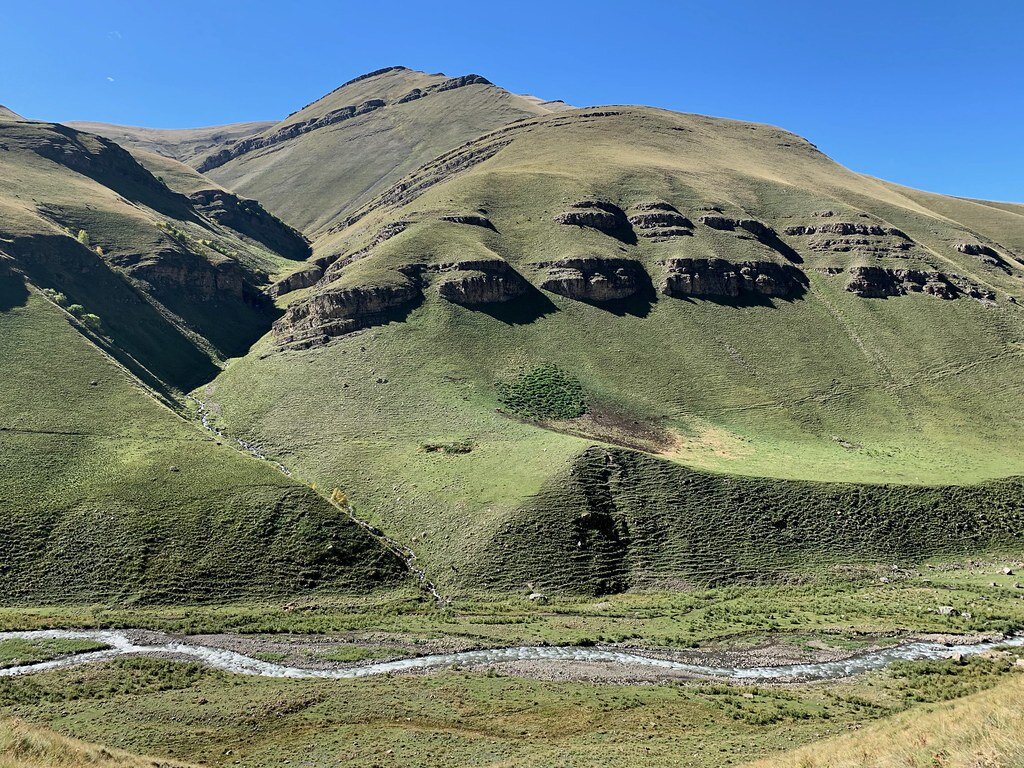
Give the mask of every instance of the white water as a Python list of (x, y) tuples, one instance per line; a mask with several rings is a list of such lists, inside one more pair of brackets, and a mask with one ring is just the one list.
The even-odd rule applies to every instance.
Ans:
[(234, 673), (275, 678), (293, 678), (346, 679), (459, 665), (483, 665), (510, 661), (579, 662), (596, 662), (673, 671), (687, 675), (754, 681), (802, 681), (841, 678), (883, 668), (896, 661), (913, 661), (975, 655), (998, 646), (1024, 646), (1024, 636), (993, 642), (951, 646), (939, 643), (913, 642), (836, 661), (760, 667), (720, 667), (672, 661), (621, 651), (567, 646), (502, 648), (423, 656), (357, 666), (321, 670), (287, 666), (262, 661), (232, 651), (174, 641), (153, 645), (138, 644), (125, 633), (116, 631), (40, 630), (0, 633), (0, 640), (84, 639), (104, 643), (108, 648), (44, 662), (0, 669), (0, 677), (11, 677), (105, 661), (124, 656), (157, 655), (191, 659), (212, 668)]

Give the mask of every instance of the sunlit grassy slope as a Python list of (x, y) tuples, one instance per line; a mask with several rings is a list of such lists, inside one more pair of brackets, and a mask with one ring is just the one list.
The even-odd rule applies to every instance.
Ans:
[(242, 595), (293, 594), (324, 588), (360, 591), (401, 578), (402, 565), (382, 554), (375, 543), (311, 490), (286, 478), (267, 464), (241, 455), (162, 406), (70, 325), (68, 316), (33, 290), (0, 315), (4, 354), (0, 358), (0, 446), (6, 469), (0, 476), (0, 506), (5, 520), (0, 535), (0, 593), (4, 602), (43, 600), (208, 600)]
[[(657, 296), (612, 308), (536, 291), (503, 307), (466, 308), (441, 300), (427, 271), (422, 302), (403, 311), (403, 319), (303, 351), (277, 349), (269, 336), (203, 390), (233, 433), (261, 438), (279, 457), (322, 485), (344, 487), (361, 511), (416, 548), (440, 581), (477, 582), (481, 563), (508, 545), (507, 561), (528, 561), (529, 543), (560, 539), (567, 548), (534, 567), (537, 582), (565, 583), (555, 572), (586, 550), (592, 526), (627, 565), (622, 587), (667, 575), (635, 556), (646, 547), (683, 553), (699, 566), (705, 552), (755, 551), (766, 541), (749, 528), (753, 518), (772, 541), (747, 564), (778, 567), (770, 553), (788, 548), (806, 565), (814, 564), (814, 533), (834, 534), (845, 559), (915, 557), (930, 550), (977, 548), (1019, 536), (1020, 489), (982, 486), (967, 518), (946, 492), (921, 487), (970, 484), (1021, 473), (1022, 312), (1008, 297), (1022, 295), (1015, 211), (914, 193), (849, 172), (803, 140), (776, 128), (637, 108), (600, 108), (536, 118), (492, 133), (418, 171), (362, 209), (352, 227), (317, 241), (316, 254), (356, 252), (389, 222), (410, 221), (411, 226), (294, 300), (338, 287), (373, 286), (399, 280), (399, 266), (502, 257), (536, 286), (544, 273), (536, 263), (568, 257), (621, 257), (639, 260), (658, 287), (668, 257), (794, 262), (809, 282), (801, 298), (746, 303)], [(692, 236), (632, 243), (592, 229), (557, 224), (553, 219), (577, 200), (597, 197), (627, 209), (643, 201), (668, 201), (695, 222), (712, 207), (729, 217), (758, 219), (777, 230), (827, 221), (864, 222), (902, 229), (911, 245), (899, 250), (870, 240), (843, 248), (784, 234), (775, 246), (696, 223)], [(512, 416), (499, 400), (499, 384), (551, 363), (582, 384), (592, 412), (581, 419), (537, 425)], [(914, 295), (867, 300), (845, 290), (850, 268), (864, 265), (942, 271), (994, 292), (994, 301)], [(583, 452), (596, 442), (646, 451), (623, 478), (601, 477), (574, 496), (572, 477), (588, 471)], [(685, 468), (752, 477), (740, 506), (728, 493), (690, 499), (692, 510), (675, 497), (709, 483)], [(891, 548), (865, 547), (883, 523), (918, 531)], [(1004, 261), (997, 267), (955, 249), (962, 242), (987, 242)], [(441, 215), (485, 214), (494, 229), (440, 221)], [(682, 539), (689, 514), (704, 515), (708, 534)], [(770, 515), (793, 502), (797, 527)], [(836, 515), (850, 515), (865, 526), (855, 537)], [(991, 527), (983, 519), (996, 499), (1005, 506)], [(426, 450), (442, 444), (469, 444), (470, 452)], [(828, 487), (834, 481), (898, 486)], [(604, 583), (593, 566), (587, 584)]]
[(209, 176), (235, 191), (258, 200), (288, 223), (311, 235), (326, 230), (387, 186), (425, 162), (485, 132), (518, 119), (551, 111), (548, 107), (490, 84), (475, 84), (429, 93), (421, 98), (398, 103), (418, 88), (421, 92), (450, 80), (444, 74), (428, 74), (398, 67), (343, 86), (265, 130), (258, 136), (269, 137), (298, 123), (320, 119), (346, 107), (358, 107), (372, 100), (382, 100), (387, 105), (349, 119), (324, 126), (271, 146), (250, 151), (208, 172)]

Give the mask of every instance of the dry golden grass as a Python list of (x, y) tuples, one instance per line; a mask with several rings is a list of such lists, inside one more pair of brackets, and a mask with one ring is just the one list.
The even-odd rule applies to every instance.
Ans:
[(51, 731), (14, 719), (0, 719), (0, 768), (184, 768), (185, 764), (138, 756), (65, 737)]
[(1024, 692), (1024, 676), (1019, 675), (990, 690), (959, 700), (945, 703), (923, 711), (918, 709), (875, 724), (858, 732), (803, 747), (776, 757), (750, 764), (748, 768), (970, 768), (1015, 768), (1024, 764), (1024, 708), (1021, 703)]

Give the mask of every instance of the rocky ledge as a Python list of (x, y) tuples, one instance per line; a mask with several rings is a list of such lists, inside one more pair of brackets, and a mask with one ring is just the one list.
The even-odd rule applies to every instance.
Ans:
[(992, 301), (995, 297), (994, 293), (978, 286), (958, 275), (948, 275), (939, 271), (908, 269), (893, 269), (871, 266), (863, 266), (850, 269), (851, 278), (845, 289), (863, 298), (883, 298), (901, 296), (916, 293), (925, 294), (948, 300), (967, 297), (983, 301)]
[(374, 286), (334, 287), (329, 285), (289, 307), (284, 316), (273, 324), (273, 334), (278, 344), (301, 348), (313, 346), (357, 330), (386, 322), (392, 312), (415, 304), (422, 296), (418, 282), (406, 277), (403, 282)]
[(757, 220), (745, 218), (739, 219), (728, 217), (718, 214), (706, 214), (699, 217), (698, 221), (704, 225), (718, 230), (729, 231), (740, 229), (748, 232), (759, 239), (776, 236), (775, 231), (769, 226)]
[(496, 230), (493, 224), (486, 216), (475, 214), (462, 214), (456, 215), (444, 215), (439, 217), (441, 221), (472, 226), (476, 226), (492, 230)]
[(678, 298), (738, 298), (746, 295), (794, 299), (806, 292), (807, 279), (803, 272), (794, 266), (767, 261), (728, 262), (722, 259), (704, 259), (679, 258), (666, 260), (665, 264), (667, 271), (661, 291), (665, 295)]
[(450, 302), (465, 306), (473, 306), (508, 302), (523, 295), (528, 290), (528, 282), (506, 262), (498, 260), (480, 260), (438, 265), (431, 268), (440, 272), (440, 277), (437, 284), (437, 291), (440, 296)]
[(555, 223), (591, 228), (620, 239), (635, 239), (630, 223), (622, 209), (609, 201), (587, 199), (573, 203), (571, 209), (555, 217)]
[(577, 300), (599, 303), (621, 300), (635, 295), (649, 285), (649, 278), (640, 262), (629, 259), (608, 259), (596, 257), (592, 258), (573, 258), (539, 264), (539, 266), (548, 268), (540, 288)]
[(637, 230), (637, 234), (641, 237), (653, 239), (664, 239), (692, 235), (693, 223), (669, 203), (659, 201), (637, 203), (631, 210), (628, 220), (631, 225)]
[(906, 240), (911, 239), (907, 234), (898, 228), (876, 224), (868, 224), (856, 222), (832, 222), (818, 225), (800, 225), (787, 227), (783, 233), (790, 236), (806, 236), (818, 234), (833, 234), (846, 236), (851, 235), (873, 236), (877, 237), (884, 236), (897, 237)]
[(305, 260), (311, 255), (310, 245), (304, 236), (268, 212), (255, 200), (241, 198), (225, 190), (209, 189), (191, 193), (190, 198), (194, 209), (218, 223), (262, 244), (271, 250), (288, 259)]

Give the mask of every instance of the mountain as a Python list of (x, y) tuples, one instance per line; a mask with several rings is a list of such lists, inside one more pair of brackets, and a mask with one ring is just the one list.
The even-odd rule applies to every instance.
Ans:
[(490, 130), (522, 118), (545, 114), (565, 107), (559, 102), (545, 102), (507, 92), (478, 75), (451, 77), (414, 71), (403, 67), (391, 67), (356, 78), (263, 131), (212, 154), (195, 165), (198, 169), (236, 192), (254, 198), (291, 225), (313, 238), (335, 225), (359, 205), (422, 164)]
[(0, 104), (0, 119), (15, 120), (24, 120), (21, 116), (4, 106)]
[(612, 106), (540, 115), (499, 128), (441, 155), (350, 210), (336, 230), (316, 238), (311, 266), (275, 288), (285, 313), (256, 347), (196, 393), (215, 406), (227, 431), (256, 440), (324, 487), (343, 487), (363, 515), (416, 550), (421, 564), (445, 589), (542, 587), (602, 593), (656, 586), (786, 577), (794, 571), (968, 553), (1020, 541), (1023, 456), (1019, 449), (1024, 378), (1024, 257), (1020, 208), (921, 194), (854, 173), (834, 163), (804, 139), (773, 127), (642, 108)]
[(225, 146), (258, 134), (273, 125), (275, 121), (258, 121), (190, 129), (159, 129), (129, 126), (123, 126), (83, 121), (72, 121), (65, 124), (70, 127), (107, 138), (130, 150), (143, 150), (187, 163), (200, 160), (212, 152), (218, 151)]
[(0, 478), (0, 507), (4, 512), (0, 582), (5, 601), (194, 600), (298, 593), (324, 587), (360, 591), (403, 580), (404, 565), (341, 511), (305, 485), (242, 453), (188, 419), (183, 392), (211, 378), (227, 356), (242, 354), (280, 312), (260, 289), (291, 260), (266, 244), (271, 234), (303, 240), (257, 205), (211, 186), (188, 195), (172, 191), (116, 143), (60, 125), (0, 119), (0, 379), (0, 448), (6, 467)]

